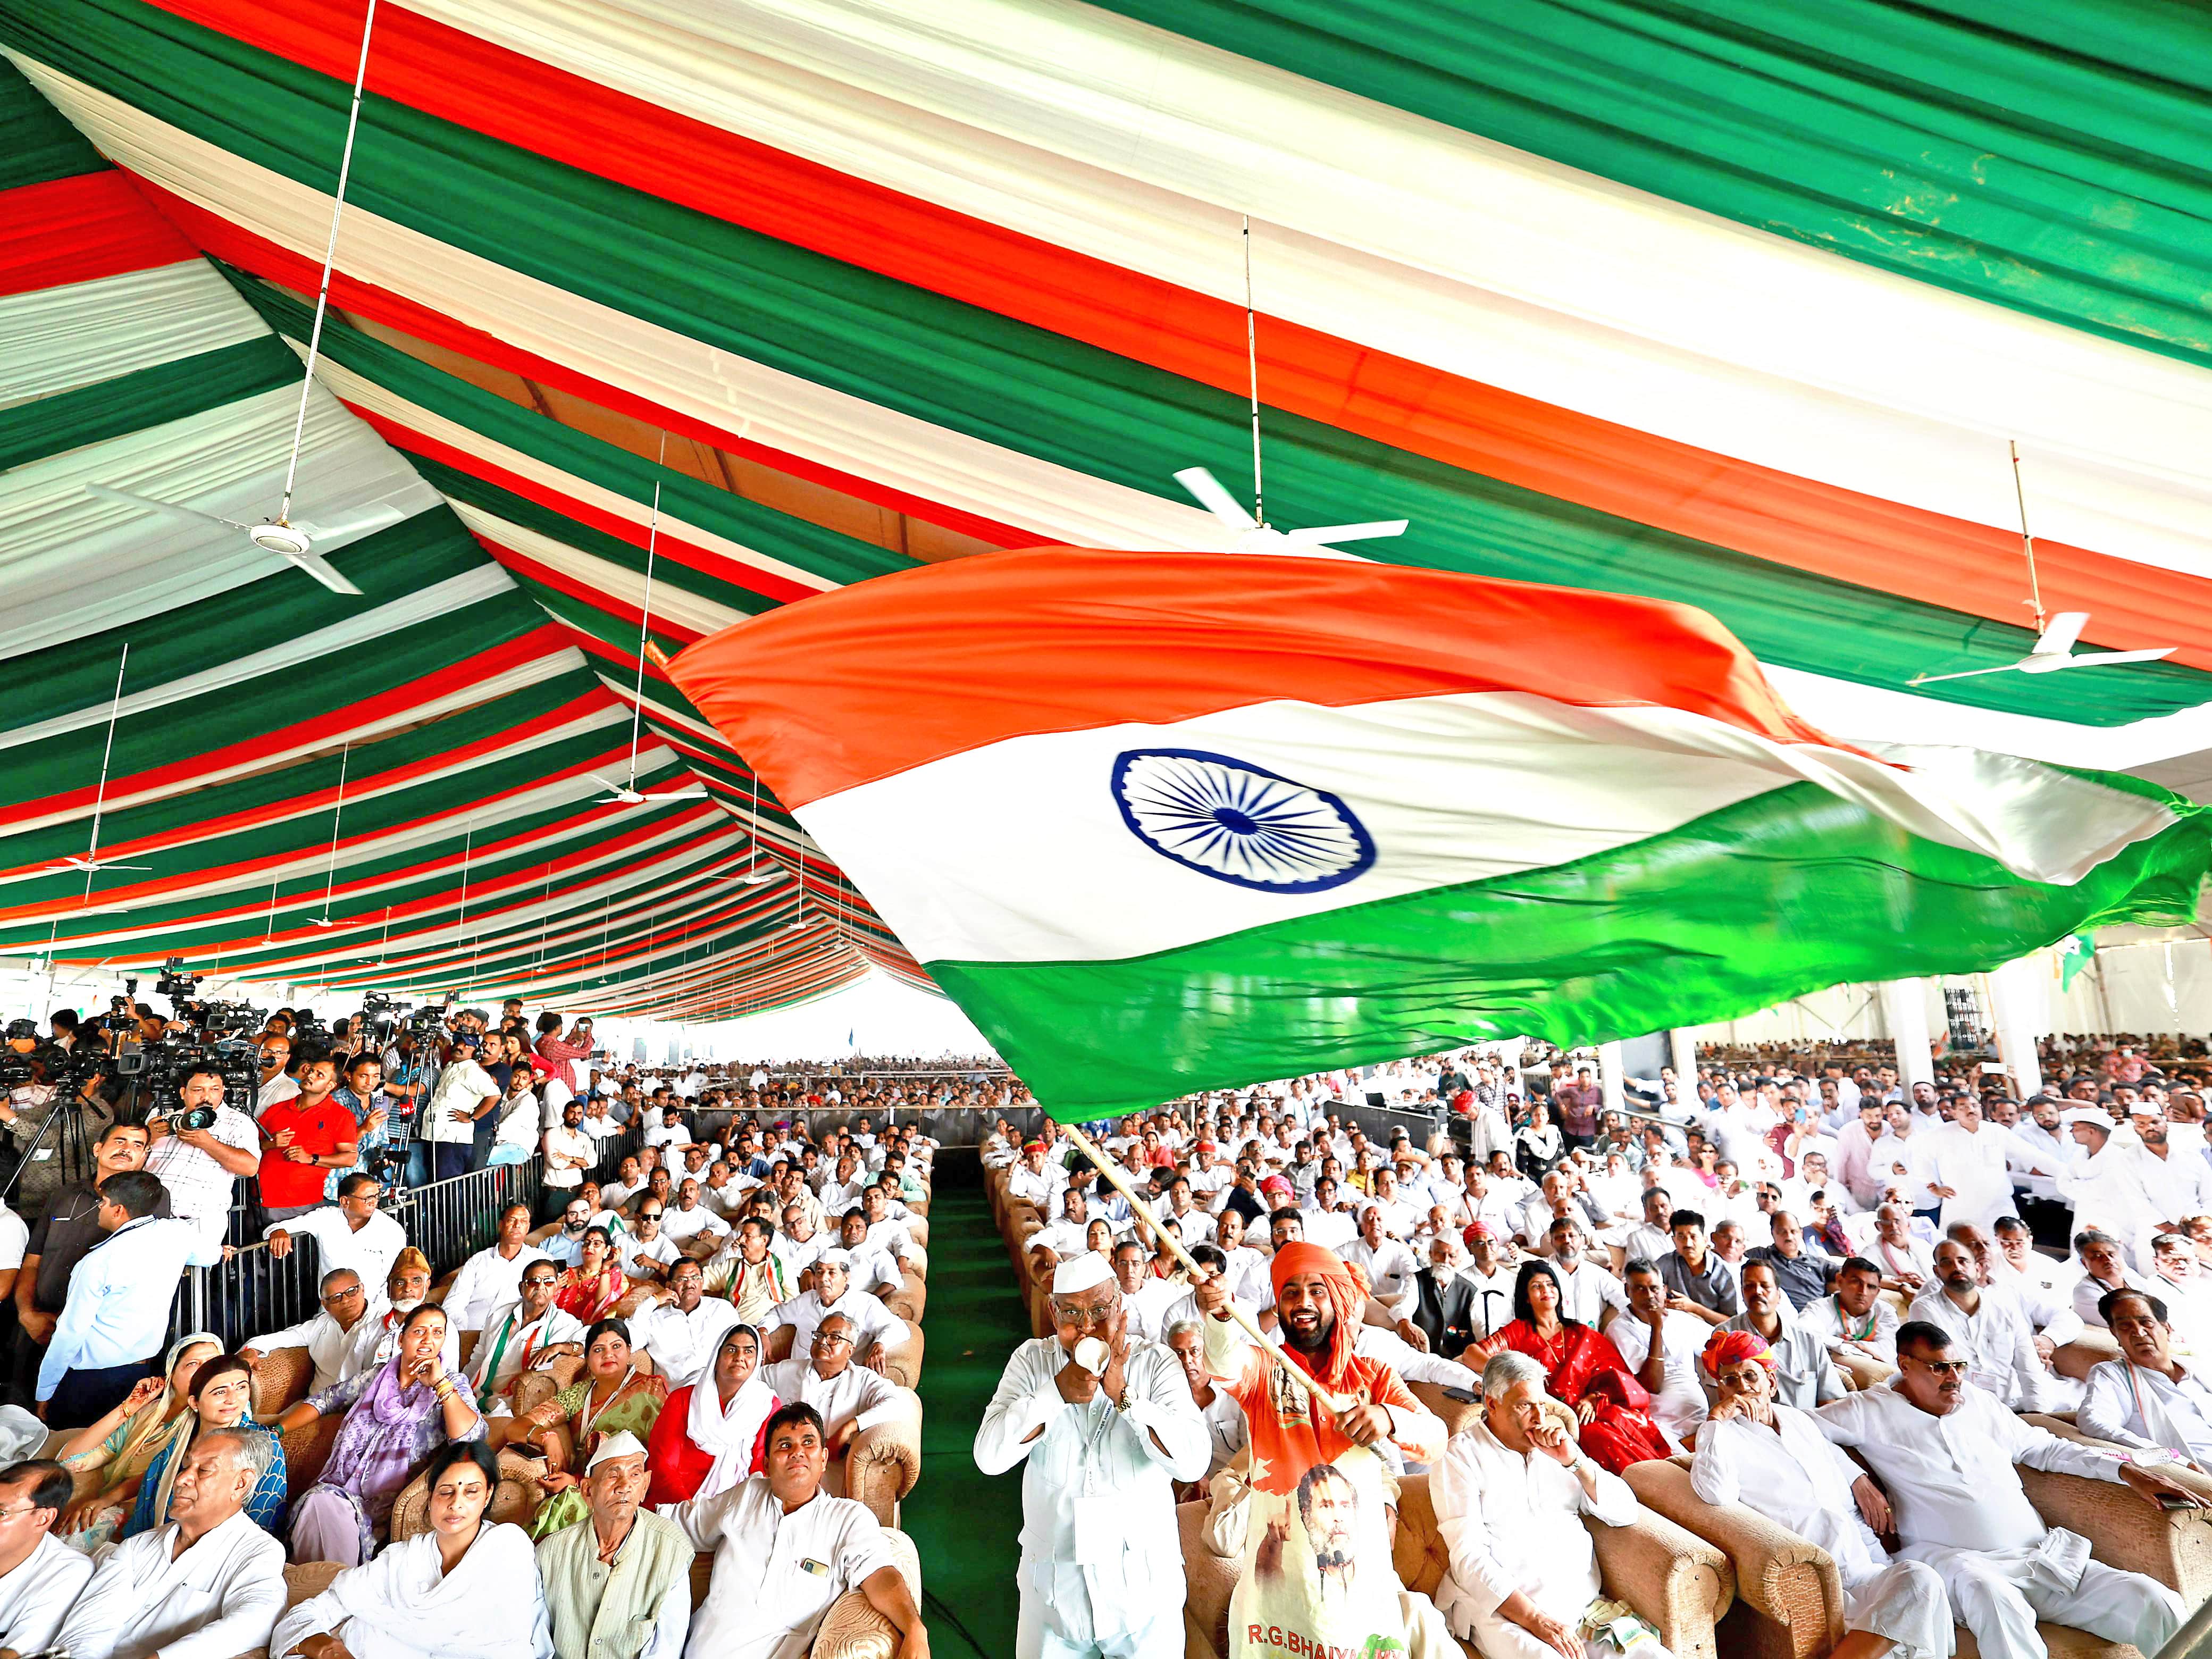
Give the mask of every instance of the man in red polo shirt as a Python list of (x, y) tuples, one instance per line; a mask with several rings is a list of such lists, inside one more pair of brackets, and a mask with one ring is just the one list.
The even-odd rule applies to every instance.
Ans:
[(260, 1199), (268, 1221), (287, 1221), (321, 1204), (329, 1170), (350, 1168), (355, 1162), (358, 1130), (351, 1114), (331, 1097), (337, 1081), (336, 1065), (325, 1055), (303, 1060), (297, 1071), (298, 1096), (269, 1106), (258, 1118), (267, 1140), (259, 1167)]

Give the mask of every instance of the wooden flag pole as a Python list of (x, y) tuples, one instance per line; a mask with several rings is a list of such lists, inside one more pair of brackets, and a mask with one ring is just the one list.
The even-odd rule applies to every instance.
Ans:
[[(1059, 1125), (1101, 1174), (1127, 1200), (1138, 1219), (1152, 1231), (1196, 1280), (1212, 1275), (1188, 1253), (1177, 1237), (1166, 1231), (1147, 1201), (1139, 1195), (1121, 1169), (1075, 1124)], [(1262, 1352), (1268, 1356), (1296, 1385), (1334, 1413), (1341, 1413), (1355, 1402), (1345, 1401), (1292, 1362), (1279, 1348), (1271, 1342), (1232, 1297), (1227, 1305), (1230, 1315)]]

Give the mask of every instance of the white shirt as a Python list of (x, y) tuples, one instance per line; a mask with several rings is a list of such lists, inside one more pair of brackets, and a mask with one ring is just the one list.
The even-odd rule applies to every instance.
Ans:
[(1971, 1387), (1960, 1390), (1958, 1407), (1942, 1418), (1920, 1410), (1890, 1382), (1846, 1395), (1812, 1413), (1822, 1431), (1835, 1444), (1857, 1450), (1887, 1488), (1898, 1535), (1910, 1554), (1950, 1549), (1998, 1551), (2036, 1548), (2043, 1544), (2048, 1528), (2027, 1497), (2014, 1464), (2118, 1483), (2121, 1465), (2114, 1455), (2091, 1449), (2029, 1425), (1986, 1390)]
[(184, 1218), (139, 1218), (93, 1245), (71, 1270), (65, 1302), (38, 1372), (36, 1398), (49, 1400), (66, 1370), (105, 1370), (160, 1354), (179, 1280), (185, 1266), (212, 1266), (222, 1260), (221, 1246), (205, 1228)]
[(1370, 1296), (1389, 1310), (1394, 1317), (1407, 1317), (1418, 1304), (1418, 1279), (1420, 1266), (1409, 1248), (1401, 1242), (1385, 1235), (1377, 1245), (1370, 1246), (1363, 1239), (1356, 1239), (1339, 1252), (1344, 1261), (1358, 1264), (1366, 1273)]
[(825, 1307), (817, 1291), (809, 1291), (775, 1306), (763, 1322), (763, 1331), (790, 1324), (794, 1329), (793, 1354), (808, 1354), (815, 1330), (831, 1310), (848, 1316), (854, 1321), (854, 1352), (857, 1357), (879, 1340), (887, 1351), (896, 1349), (906, 1340), (906, 1325), (873, 1295), (848, 1286), (835, 1303)]
[(498, 1097), (502, 1092), (495, 1080), (473, 1059), (463, 1059), (446, 1066), (441, 1071), (427, 1110), (430, 1122), (417, 1138), (437, 1145), (472, 1142), (475, 1128), (469, 1120), (453, 1121), (454, 1111), (475, 1112), (487, 1097)]
[(295, 1239), (303, 1236), (315, 1238), (319, 1253), (319, 1275), (342, 1268), (355, 1271), (365, 1290), (380, 1292), (386, 1284), (393, 1260), (408, 1245), (405, 1230), (392, 1215), (380, 1209), (356, 1231), (336, 1204), (326, 1204), (264, 1229), (264, 1238), (282, 1228)]
[(383, 1334), (382, 1316), (387, 1306), (382, 1291), (375, 1291), (350, 1329), (343, 1328), (326, 1308), (306, 1322), (254, 1338), (247, 1346), (264, 1353), (291, 1348), (306, 1347), (315, 1370), (308, 1394), (319, 1394), (367, 1369)]
[(174, 1560), (170, 1559), (179, 1528), (173, 1522), (121, 1541), (101, 1565), (63, 1623), (58, 1643), (76, 1659), (146, 1659), (158, 1652), (163, 1659), (228, 1659), (265, 1645), (286, 1601), (283, 1546), (240, 1511), (203, 1535)]
[(625, 1273), (635, 1273), (635, 1264), (641, 1261), (665, 1267), (681, 1259), (683, 1254), (664, 1231), (649, 1242), (635, 1233), (626, 1231), (617, 1236), (615, 1241), (617, 1257)]
[(1954, 1346), (1972, 1362), (1968, 1379), (2016, 1410), (2042, 1410), (2047, 1404), (2044, 1366), (2033, 1344), (2033, 1327), (2018, 1298), (2000, 1285), (1981, 1286), (1978, 1310), (1970, 1316), (1942, 1289), (1932, 1285), (1911, 1302), (1907, 1317), (1938, 1325), (1950, 1335)]
[(461, 1330), (482, 1329), (494, 1312), (519, 1301), (520, 1276), (532, 1261), (550, 1260), (544, 1250), (526, 1241), (511, 1261), (502, 1256), (496, 1244), (470, 1255), (450, 1284), (441, 1302), (453, 1324)]
[(765, 1367), (763, 1375), (769, 1388), (786, 1406), (798, 1401), (813, 1407), (822, 1417), (826, 1431), (833, 1435), (848, 1422), (854, 1434), (893, 1418), (899, 1411), (898, 1388), (876, 1370), (852, 1362), (833, 1377), (823, 1378), (814, 1369), (809, 1355), (796, 1355)]
[[(545, 1187), (570, 1191), (581, 1185), (585, 1168), (597, 1158), (593, 1143), (579, 1129), (571, 1129), (562, 1123), (546, 1131), (542, 1140), (548, 1161), (542, 1182)], [(555, 1157), (582, 1160), (580, 1166), (556, 1167), (552, 1161)]]
[(2201, 1468), (2212, 1467), (2212, 1391), (2198, 1371), (2183, 1364), (2180, 1380), (2117, 1359), (2099, 1363), (2089, 1370), (2084, 1398), (2076, 1415), (2077, 1425), (2087, 1435), (2132, 1449), (2171, 1449)]
[(1053, 1379), (1067, 1361), (1059, 1340), (1048, 1337), (1024, 1342), (1011, 1356), (975, 1435), (975, 1462), (986, 1475), (1001, 1474), (1024, 1461), (1022, 1561), (1086, 1565), (1112, 1571), (1133, 1560), (1144, 1563), (1155, 1580), (1150, 1589), (1164, 1605), (1180, 1606), (1183, 1593), (1183, 1566), (1174, 1513), (1173, 1480), (1198, 1480), (1211, 1462), (1211, 1442), (1177, 1358), (1153, 1342), (1133, 1343), (1125, 1369), (1129, 1404), (1125, 1413), (1100, 1394), (1085, 1406), (1063, 1401)]
[(1581, 1518), (1586, 1514), (1608, 1526), (1628, 1526), (1638, 1514), (1638, 1500), (1624, 1480), (1591, 1466), (1594, 1495), (1585, 1495), (1577, 1474), (1540, 1449), (1520, 1455), (1504, 1446), (1480, 1419), (1450, 1438), (1431, 1474), (1431, 1495), (1449, 1566), (1433, 1597), (1453, 1632), (1473, 1638), (1479, 1620), (1495, 1620), (1499, 1605), (1517, 1591), (1528, 1595), (1540, 1612), (1575, 1624), (1601, 1588), (1592, 1536)]
[(709, 1372), (720, 1344), (729, 1329), (741, 1322), (738, 1309), (726, 1298), (702, 1296), (696, 1307), (687, 1314), (673, 1302), (661, 1302), (631, 1316), (630, 1324), (634, 1338), (667, 1378), (671, 1390), (697, 1382)]
[(1358, 1240), (1358, 1222), (1352, 1214), (1339, 1211), (1303, 1210), (1301, 1213), (1304, 1240), (1342, 1254)]
[(1927, 1145), (1923, 1188), (1911, 1194), (1915, 1208), (1925, 1208), (1935, 1200), (1932, 1186), (1952, 1188), (1955, 1195), (1941, 1200), (1940, 1227), (1966, 1222), (1987, 1231), (1999, 1216), (2015, 1213), (2009, 1164), (2014, 1158), (2025, 1164), (2040, 1164), (2035, 1149), (2019, 1140), (2014, 1133), (1991, 1122), (1983, 1122), (1972, 1132), (1955, 1121), (1934, 1131)]
[(1622, 1283), (1607, 1270), (1583, 1259), (1571, 1273), (1557, 1261), (1551, 1263), (1562, 1291), (1561, 1316), (1580, 1321), (1595, 1328), (1601, 1325), (1606, 1308), (1625, 1316), (1628, 1310), (1628, 1303)]
[[(1654, 1390), (1650, 1415), (1668, 1438), (1670, 1450), (1680, 1451), (1685, 1440), (1708, 1415), (1708, 1406), (1698, 1372), (1698, 1359), (1713, 1328), (1690, 1314), (1669, 1310), (1662, 1315), (1663, 1366), (1661, 1389)], [(1632, 1312), (1617, 1318), (1607, 1328), (1606, 1333), (1638, 1380), (1650, 1352), (1650, 1328)]]
[(553, 1653), (546, 1607), (531, 1539), (519, 1526), (490, 1522), (478, 1533), (450, 1576), (444, 1571), (437, 1535), (428, 1532), (393, 1541), (373, 1559), (337, 1575), (327, 1589), (284, 1613), (268, 1646), (282, 1656), (311, 1636), (337, 1632), (351, 1659), (441, 1659), (465, 1654), (471, 1659), (550, 1659)]
[(714, 1497), (663, 1506), (658, 1512), (685, 1530), (696, 1548), (713, 1552), (714, 1564), (708, 1595), (693, 1618), (685, 1659), (805, 1659), (823, 1617), (838, 1597), (894, 1561), (880, 1526), (863, 1504), (820, 1494), (789, 1515), (770, 1492), (766, 1475), (755, 1475)]
[(1855, 1354), (1887, 1364), (1895, 1365), (1896, 1331), (1902, 1322), (1887, 1298), (1878, 1294), (1869, 1314), (1862, 1319), (1844, 1310), (1833, 1294), (1815, 1299), (1797, 1315), (1799, 1323), (1821, 1338), (1832, 1355)]
[[(169, 1192), (173, 1217), (199, 1221), (220, 1243), (237, 1178), (220, 1164), (212, 1153), (186, 1143), (172, 1132), (153, 1145), (144, 1168), (160, 1178)], [(259, 1155), (262, 1147), (259, 1129), (250, 1116), (226, 1104), (219, 1109), (216, 1121), (209, 1132), (220, 1144)]]
[(0, 1578), (0, 1647), (29, 1654), (51, 1646), (64, 1619), (94, 1571), (91, 1559), (48, 1533), (25, 1559)]
[(465, 1372), (479, 1400), (495, 1392), (526, 1367), (539, 1368), (546, 1350), (570, 1343), (583, 1345), (586, 1328), (571, 1314), (553, 1305), (539, 1319), (525, 1322), (519, 1299), (494, 1313), (483, 1329)]
[(702, 1201), (689, 1212), (672, 1203), (665, 1208), (662, 1220), (662, 1235), (679, 1245), (702, 1234), (717, 1237), (731, 1231), (729, 1224), (707, 1206), (702, 1194)]

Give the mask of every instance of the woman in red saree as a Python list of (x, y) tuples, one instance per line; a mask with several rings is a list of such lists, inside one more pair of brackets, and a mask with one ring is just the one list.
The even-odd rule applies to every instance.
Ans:
[(587, 1326), (611, 1315), (629, 1287), (610, 1235), (604, 1227), (588, 1227), (580, 1244), (578, 1263), (562, 1273), (555, 1304)]
[(1646, 1413), (1650, 1397), (1610, 1340), (1594, 1327), (1559, 1316), (1560, 1291), (1554, 1271), (1547, 1262), (1528, 1260), (1520, 1268), (1514, 1295), (1515, 1319), (1479, 1346), (1485, 1358), (1508, 1348), (1534, 1359), (1544, 1367), (1549, 1394), (1575, 1409), (1581, 1422), (1580, 1445), (1603, 1469), (1618, 1475), (1628, 1464), (1669, 1456), (1665, 1437)]

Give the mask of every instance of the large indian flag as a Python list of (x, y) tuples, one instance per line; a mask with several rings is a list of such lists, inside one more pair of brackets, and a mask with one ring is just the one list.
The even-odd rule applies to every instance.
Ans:
[(743, 622), (682, 653), (674, 676), (1057, 1115), (1097, 1115), (1176, 1095), (1518, 1033), (1578, 1042), (1732, 1017), (1833, 982), (1983, 969), (2091, 926), (2190, 919), (2208, 862), (2206, 824), (2194, 804), (2142, 781), (1959, 749), (1861, 749), (1833, 740), (1792, 715), (1740, 643), (1708, 614), (1680, 605), (1334, 558), (1048, 550), (995, 554), (868, 581)]

